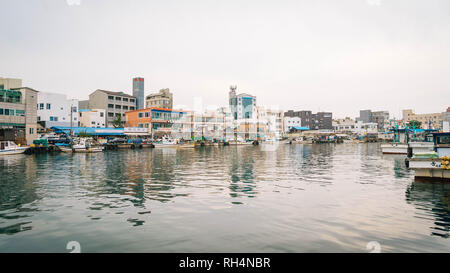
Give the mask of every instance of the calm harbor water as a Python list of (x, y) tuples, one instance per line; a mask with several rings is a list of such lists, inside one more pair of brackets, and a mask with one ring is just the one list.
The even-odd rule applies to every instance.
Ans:
[(80, 242), (82, 252), (368, 252), (365, 245), (373, 240), (380, 243), (382, 252), (450, 252), (450, 185), (414, 182), (414, 172), (405, 168), (403, 156), (382, 155), (378, 144), (369, 144), (345, 144), (281, 145), (273, 151), (262, 146), (224, 147), (207, 147), (196, 149), (155, 149), (112, 151), (95, 154), (20, 155), (0, 157), (0, 252), (71, 252), (65, 248), (69, 241)]

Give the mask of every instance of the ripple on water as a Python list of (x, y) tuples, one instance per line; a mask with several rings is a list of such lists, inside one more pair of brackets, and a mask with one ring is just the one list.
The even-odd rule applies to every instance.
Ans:
[(83, 242), (83, 249), (88, 252), (154, 252), (197, 252), (201, 251), (228, 252), (333, 252), (337, 251), (364, 252), (369, 241), (379, 241), (384, 251), (404, 252), (419, 251), (450, 251), (448, 240), (450, 228), (450, 185), (418, 183), (413, 180), (414, 172), (405, 168), (403, 156), (382, 156), (378, 144), (353, 144), (325, 145), (280, 145), (267, 149), (263, 147), (207, 147), (198, 149), (172, 150), (162, 149), (111, 151), (90, 155), (72, 154), (0, 157), (0, 251), (24, 251), (28, 250), (65, 252), (65, 241), (74, 240)]

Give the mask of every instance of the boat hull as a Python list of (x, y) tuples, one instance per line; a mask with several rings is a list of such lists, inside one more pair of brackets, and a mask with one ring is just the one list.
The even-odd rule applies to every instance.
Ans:
[(433, 151), (434, 147), (434, 143), (432, 142), (410, 142), (409, 145), (410, 148), (412, 148), (412, 152), (413, 154), (418, 153), (424, 153), (428, 152)]
[(400, 144), (402, 143), (397, 144), (392, 143), (390, 144), (383, 144), (381, 145), (381, 149), (383, 154), (407, 154), (408, 150), (408, 145), (406, 144)]
[(4, 155), (8, 155), (23, 154), (27, 148), (28, 147), (22, 147), (18, 148), (9, 150), (1, 150), (0, 152), (0, 156)]

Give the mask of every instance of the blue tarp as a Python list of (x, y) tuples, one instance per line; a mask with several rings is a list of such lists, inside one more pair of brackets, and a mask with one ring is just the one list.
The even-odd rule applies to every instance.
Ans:
[[(104, 128), (82, 127), (72, 127), (72, 131), (74, 135), (78, 135), (80, 133), (84, 133), (89, 134), (93, 136), (125, 136), (123, 128)], [(56, 133), (63, 133), (70, 134), (71, 127), (61, 127), (57, 126), (49, 128), (52, 130)]]
[(300, 127), (294, 126), (291, 128), (299, 131), (304, 131), (311, 130), (309, 128), (305, 127)]

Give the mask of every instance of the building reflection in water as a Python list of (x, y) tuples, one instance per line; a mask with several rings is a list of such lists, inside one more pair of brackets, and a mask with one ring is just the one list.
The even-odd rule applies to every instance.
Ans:
[[(256, 186), (254, 178), (254, 166), (255, 162), (252, 153), (255, 150), (246, 149), (249, 147), (227, 147), (232, 154), (228, 161), (229, 167), (228, 174), (230, 178), (230, 183), (229, 187), (228, 187), (230, 191), (229, 196), (235, 198), (245, 196), (252, 198), (257, 194), (256, 190)], [(232, 204), (241, 204), (242, 202), (237, 201)]]
[(406, 200), (409, 204), (413, 204), (417, 208), (421, 215), (417, 217), (423, 218), (423, 212), (428, 216), (433, 216), (432, 220), (435, 225), (431, 227), (431, 235), (446, 238), (448, 238), (450, 234), (450, 184), (422, 182), (415, 181), (406, 189)]
[(39, 210), (36, 202), (43, 197), (38, 192), (38, 184), (37, 186), (38, 177), (36, 163), (36, 158), (24, 155), (14, 155), (10, 156), (0, 156), (0, 234), (4, 234), (9, 235), (33, 229), (32, 222), (29, 220), (32, 215)]

